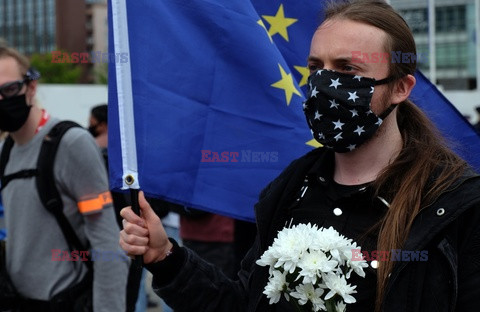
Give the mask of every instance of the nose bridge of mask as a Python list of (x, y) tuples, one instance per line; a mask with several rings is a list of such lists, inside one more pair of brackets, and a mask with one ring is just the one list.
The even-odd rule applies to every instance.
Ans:
[(380, 80), (375, 80), (374, 84), (376, 85), (380, 85), (389, 83), (395, 80), (396, 78), (393, 76), (389, 76), (385, 78)]
[(329, 100), (334, 100), (339, 104), (343, 103), (349, 106), (370, 106), (370, 101), (373, 94), (375, 83), (375, 79), (361, 76), (348, 74), (330, 70), (319, 70), (311, 74), (309, 78), (309, 86), (308, 99), (310, 100), (319, 96)]

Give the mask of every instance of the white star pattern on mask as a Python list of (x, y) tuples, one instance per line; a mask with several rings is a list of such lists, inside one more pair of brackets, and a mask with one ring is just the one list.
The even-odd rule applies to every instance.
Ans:
[[(369, 111), (366, 112), (366, 114), (367, 116), (373, 113), (370, 109)], [(371, 103), (370, 104), (371, 106)]]
[(335, 87), (333, 88), (337, 89), (337, 86), (342, 85), (339, 81), (340, 78), (335, 79), (337, 80), (330, 79), (332, 83), (331, 84), (329, 87)]
[(315, 115), (314, 119), (316, 119), (320, 120), (320, 117), (324, 115), (320, 114), (317, 110), (315, 113)]
[(325, 137), (323, 133), (321, 131), (318, 135), (318, 138), (321, 139), (325, 139)]
[(314, 87), (313, 91), (312, 89), (311, 97), (316, 97), (319, 92), (319, 91), (316, 90), (316, 87)]
[(321, 75), (323, 71), (323, 69), (321, 70), (317, 70), (316, 75)]
[(303, 104), (303, 109), (305, 110), (307, 107), (306, 101), (304, 101)]
[(356, 147), (356, 145), (354, 144), (352, 144), (348, 146), (347, 149), (349, 149), (351, 151), (355, 149)]
[(334, 137), (335, 141), (340, 141), (338, 140), (343, 139), (341, 135), (342, 135), (342, 132), (339, 133)]
[(338, 110), (338, 106), (339, 104), (335, 102), (335, 99), (331, 100), (329, 100), (330, 104), (331, 104), (330, 108), (337, 108)]
[(383, 122), (384, 121), (380, 118), (378, 118), (378, 122), (377, 120), (376, 125), (380, 126)]
[(352, 78), (354, 79), (358, 79), (358, 81), (360, 81), (362, 77), (357, 75), (356, 75)]
[(356, 133), (357, 133), (360, 137), (361, 133), (365, 132), (365, 130), (363, 130), (364, 126), (360, 127), (361, 126), (357, 126), (357, 129), (353, 131)]
[(373, 94), (374, 92), (374, 86), (371, 86), (371, 91), (369, 92)]
[(341, 122), (340, 119), (336, 122), (332, 122), (335, 126), (334, 130), (337, 129), (343, 130), (342, 129), (342, 128), (344, 124), (344, 123)]
[(353, 92), (348, 92), (349, 94), (349, 98), (346, 100), (352, 100), (354, 103), (356, 99), (359, 98), (356, 94), (357, 92), (356, 90), (355, 92), (351, 93)]
[(359, 116), (358, 113), (359, 112), (355, 109), (350, 110), (351, 114), (352, 112), (352, 117)]

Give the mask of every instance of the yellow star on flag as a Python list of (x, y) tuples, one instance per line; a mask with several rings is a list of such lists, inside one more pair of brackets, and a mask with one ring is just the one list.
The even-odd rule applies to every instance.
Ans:
[(288, 36), (287, 27), (298, 21), (298, 19), (290, 18), (285, 17), (284, 13), (283, 4), (281, 4), (275, 16), (263, 15), (261, 16), (270, 24), (270, 28), (268, 32), (271, 36), (278, 33), (288, 42), (289, 41)]
[(277, 88), (285, 90), (285, 94), (287, 105), (289, 105), (292, 97), (293, 93), (297, 94), (298, 96), (302, 96), (300, 92), (295, 87), (291, 73), (287, 74), (280, 64), (278, 64), (280, 71), (282, 79), (272, 84), (271, 86)]
[(294, 66), (294, 67), (302, 76), (302, 78), (299, 84), (300, 87), (306, 85), (307, 83), (308, 78), (310, 74), (308, 67), (300, 66)]
[(317, 148), (322, 146), (322, 144), (321, 144), (317, 141), (314, 139), (311, 140), (307, 142), (306, 141), (306, 145), (313, 146), (311, 147)]
[(268, 30), (267, 30), (265, 25), (261, 19), (257, 21), (257, 25), (258, 23), (266, 32), (271, 42), (272, 44), (273, 42), (273, 40), (271, 36), (268, 32)]

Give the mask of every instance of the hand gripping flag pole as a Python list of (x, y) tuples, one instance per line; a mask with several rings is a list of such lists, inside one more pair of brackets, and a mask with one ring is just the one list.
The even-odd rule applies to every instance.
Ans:
[[(131, 62), (115, 62), (115, 68), (117, 84), (118, 110), (118, 114), (120, 130), (120, 136), (122, 156), (123, 182), (123, 189), (130, 189), (131, 200), (132, 204), (132, 210), (139, 216), (138, 194), (140, 187), (138, 178), (137, 157), (135, 134), (135, 128), (133, 102), (132, 87), (131, 67)], [(130, 56), (126, 0), (112, 0), (112, 21), (113, 27), (114, 49), (115, 53), (125, 53)], [(135, 267), (141, 269), (143, 262), (143, 256), (136, 256), (134, 263)]]

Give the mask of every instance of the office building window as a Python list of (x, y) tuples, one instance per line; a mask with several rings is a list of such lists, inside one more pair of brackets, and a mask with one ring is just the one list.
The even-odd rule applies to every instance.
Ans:
[(427, 9), (423, 8), (424, 9), (399, 10), (400, 13), (407, 23), (411, 29), (413, 33), (427, 33), (428, 31), (428, 14)]
[[(466, 5), (458, 5), (456, 6), (448, 6), (436, 7), (435, 14), (436, 32), (441, 33), (457, 32), (466, 30)], [(419, 34), (428, 33), (428, 12), (427, 8), (417, 9), (401, 10), (399, 11), (403, 18), (404, 18), (414, 34)]]
[(55, 50), (55, 22), (56, 24), (55, 17), (55, 4), (54, 0), (49, 0), (47, 4), (47, 27), (46, 31), (47, 41), (47, 48), (48, 52)]
[(436, 8), (436, 31), (440, 33), (457, 32), (466, 30), (466, 9), (465, 4), (461, 6), (445, 6)]

